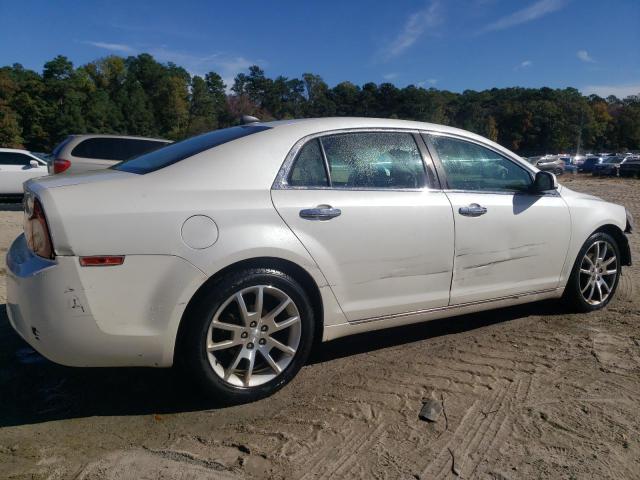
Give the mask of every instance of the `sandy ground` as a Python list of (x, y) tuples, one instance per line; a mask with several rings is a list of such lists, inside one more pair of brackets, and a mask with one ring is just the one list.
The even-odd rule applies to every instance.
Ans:
[[(565, 479), (640, 478), (640, 301), (637, 297), (639, 268), (627, 268), (616, 298), (605, 311), (587, 315), (567, 314), (557, 302), (539, 303), (346, 338), (323, 345), (291, 384), (272, 398), (239, 407), (216, 409), (202, 401), (195, 390), (172, 370), (132, 369), (71, 369), (54, 365), (33, 352), (11, 331), (5, 316), (4, 269), (0, 278), (0, 479), (81, 479), (398, 478)], [(640, 181), (572, 177), (561, 179), (567, 186), (624, 204), (640, 220)], [(11, 239), (22, 229), (20, 212), (0, 211), (0, 254), (5, 252)], [(433, 424), (418, 420), (422, 398), (432, 396), (444, 402), (444, 414)], [(640, 244), (637, 234), (632, 237), (633, 256), (640, 262)]]

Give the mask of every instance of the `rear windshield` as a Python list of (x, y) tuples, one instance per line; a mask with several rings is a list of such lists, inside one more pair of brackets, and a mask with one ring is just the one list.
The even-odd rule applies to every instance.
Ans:
[(164, 148), (115, 165), (113, 169), (139, 174), (143, 174), (155, 171), (222, 144), (256, 133), (272, 128), (267, 126), (255, 125), (246, 125), (217, 130), (174, 143)]
[(71, 156), (93, 159), (99, 159), (121, 161), (130, 159), (165, 146), (169, 142), (140, 139), (116, 138), (104, 137), (99, 137), (95, 138), (90, 138), (79, 143), (71, 152)]

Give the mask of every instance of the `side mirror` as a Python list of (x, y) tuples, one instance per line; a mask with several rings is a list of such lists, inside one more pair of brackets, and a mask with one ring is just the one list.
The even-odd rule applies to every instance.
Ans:
[(35, 160), (30, 160), (30, 166), (31, 168), (35, 168), (39, 167), (39, 162), (38, 162)]
[(556, 190), (558, 188), (558, 184), (556, 178), (554, 174), (547, 171), (538, 171), (535, 176), (535, 178), (532, 186), (532, 190), (536, 193), (540, 193), (548, 191)]

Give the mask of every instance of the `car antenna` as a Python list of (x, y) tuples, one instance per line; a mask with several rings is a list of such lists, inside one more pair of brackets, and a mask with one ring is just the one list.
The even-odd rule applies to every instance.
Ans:
[(254, 116), (247, 115), (243, 115), (241, 118), (241, 122), (243, 125), (255, 123), (260, 122), (260, 119)]

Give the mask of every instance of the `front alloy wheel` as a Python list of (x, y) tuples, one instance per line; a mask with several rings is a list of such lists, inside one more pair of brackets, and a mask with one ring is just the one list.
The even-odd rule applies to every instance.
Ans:
[(599, 232), (590, 236), (583, 246), (578, 255), (564, 293), (564, 299), (573, 309), (583, 313), (600, 309), (607, 305), (613, 297), (618, 284), (621, 273), (620, 253), (617, 243), (611, 235), (603, 232)]
[(618, 262), (615, 250), (611, 244), (605, 240), (602, 240), (594, 242), (587, 251), (583, 258), (579, 273), (580, 279), (580, 291), (586, 303), (596, 306), (601, 304), (607, 300), (612, 293), (614, 287), (617, 282), (618, 272)]

